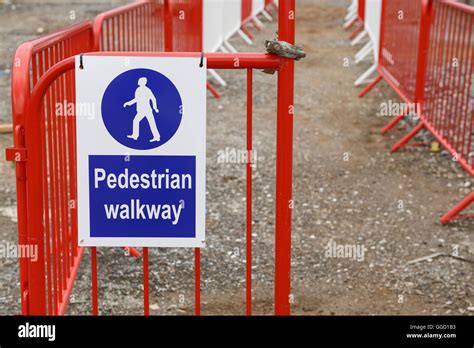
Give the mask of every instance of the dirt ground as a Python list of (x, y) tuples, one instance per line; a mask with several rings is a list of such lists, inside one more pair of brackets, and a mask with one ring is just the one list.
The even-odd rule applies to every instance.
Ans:
[[(445, 256), (407, 265), (410, 260), (440, 252), (452, 254), (455, 249), (460, 257), (472, 260), (474, 251), (473, 220), (461, 220), (443, 228), (437, 218), (472, 190), (473, 181), (448, 157), (430, 151), (429, 147), (409, 147), (394, 155), (389, 154), (390, 147), (405, 132), (397, 129), (387, 136), (380, 135), (380, 130), (390, 119), (378, 115), (381, 103), (399, 100), (386, 84), (382, 83), (364, 99), (359, 99), (353, 82), (370, 64), (369, 60), (358, 66), (352, 64), (357, 48), (350, 46), (347, 32), (341, 28), (347, 1), (300, 0), (297, 11), (297, 42), (304, 45), (309, 57), (296, 64), (296, 94), (294, 124), (294, 188), (292, 282), (292, 313), (303, 315), (366, 315), (437, 314), (474, 315), (473, 263)], [(230, 86), (221, 89), (223, 96), (220, 101), (208, 96), (207, 201), (207, 247), (202, 252), (202, 314), (244, 314), (245, 305), (245, 165), (217, 163), (217, 153), (227, 147), (237, 149), (245, 149), (245, 72), (223, 71), (222, 75)], [(276, 101), (276, 77), (256, 72), (254, 80), (254, 144), (259, 159), (254, 173), (253, 254), (254, 314), (272, 314), (273, 308)], [(193, 251), (178, 249), (152, 249), (150, 257), (151, 310), (153, 314), (183, 315), (194, 313)], [(142, 314), (141, 259), (126, 257), (119, 249), (103, 248), (99, 250), (99, 305), (101, 314)], [(16, 16), (0, 5), (0, 28), (2, 32), (0, 68), (8, 70), (11, 55), (18, 44), (35, 33), (38, 23), (47, 26), (47, 32), (63, 23), (50, 13), (68, 13), (71, 5), (49, 1), (46, 6), (18, 5)], [(16, 242), (14, 170), (11, 164), (2, 161), (0, 187), (0, 237), (4, 243)], [(2, 258), (0, 278), (0, 314), (19, 313), (18, 278), (16, 260)], [(69, 314), (90, 314), (90, 257), (87, 251), (71, 299)], [(340, 245), (358, 245), (365, 248), (364, 258), (328, 258), (326, 246), (332, 241)], [(266, 30), (256, 34), (255, 46), (248, 46), (235, 36), (230, 42), (240, 51), (262, 52), (264, 39), (275, 37), (276, 24), (266, 22)], [(111, 1), (95, 1), (75, 3), (86, 18), (110, 6)], [(7, 96), (9, 73), (5, 71), (1, 77), (0, 91), (2, 100)], [(1, 135), (2, 148), (11, 144), (11, 135)], [(9, 120), (8, 104), (2, 108), (2, 121)], [(348, 67), (344, 66), (345, 57), (352, 61)], [(19, 35), (6, 34), (11, 30)]]

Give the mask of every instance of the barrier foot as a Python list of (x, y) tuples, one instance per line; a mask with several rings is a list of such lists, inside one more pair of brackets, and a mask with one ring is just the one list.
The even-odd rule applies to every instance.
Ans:
[(220, 94), (217, 90), (211, 83), (207, 82), (207, 88), (216, 99), (218, 99), (222, 96)]
[(404, 111), (390, 121), (381, 131), (382, 134), (385, 134), (398, 124), (398, 122), (402, 120), (406, 115), (405, 109)]
[(128, 253), (128, 256), (137, 257), (141, 257), (141, 254), (136, 248), (132, 247), (123, 247), (125, 248), (121, 248)]
[(471, 204), (474, 202), (474, 192), (467, 197), (454, 207), (446, 214), (440, 218), (440, 222), (443, 226), (447, 224), (451, 221), (467, 217), (467, 216), (463, 216), (459, 214), (464, 210)]
[(246, 35), (242, 29), (239, 29), (237, 32), (240, 37), (249, 45), (253, 45), (253, 42), (250, 37)]
[(227, 85), (226, 81), (213, 69), (208, 69), (208, 71), (210, 74), (221, 86), (226, 87)]
[(362, 49), (356, 54), (355, 59), (355, 64), (357, 65), (369, 56), (373, 47), (372, 41), (370, 41), (365, 45), (364, 45)]
[(382, 75), (378, 75), (369, 85), (360, 92), (359, 97), (361, 98), (363, 97), (369, 92), (383, 79)]
[(364, 30), (358, 34), (356, 38), (351, 41), (351, 45), (354, 46), (358, 45), (361, 42), (364, 37), (368, 35), (368, 32), (365, 30)]
[(364, 23), (361, 23), (351, 34), (349, 37), (350, 40), (352, 40), (363, 31), (364, 27)]
[(349, 9), (345, 17), (344, 16), (344, 21), (346, 21), (346, 22), (351, 20), (355, 17), (357, 18), (358, 13), (357, 9)]
[(262, 12), (262, 14), (265, 18), (267, 21), (272, 22), (273, 20), (273, 19), (269, 12), (268, 13), (266, 9), (265, 8)]
[(425, 126), (424, 122), (421, 122), (414, 128), (398, 142), (392, 147), (391, 151), (392, 153), (396, 152), (401, 148), (405, 146), (418, 132), (422, 130)]
[(224, 46), (232, 53), (238, 53), (238, 52), (229, 41), (225, 40), (223, 42), (223, 46)]
[(223, 44), (219, 47), (219, 50), (224, 53), (230, 53), (226, 46)]
[(256, 19), (256, 17), (253, 17), (250, 21), (254, 27), (255, 27), (257, 31), (262, 31), (263, 27), (259, 25)]
[(354, 17), (343, 25), (343, 29), (346, 30), (347, 30), (353, 26), (357, 21), (358, 20), (357, 16), (354, 16)]
[(249, 40), (253, 40), (254, 39), (254, 35), (248, 30), (248, 28), (244, 25), (241, 26), (241, 31), (249, 38), (251, 39)]

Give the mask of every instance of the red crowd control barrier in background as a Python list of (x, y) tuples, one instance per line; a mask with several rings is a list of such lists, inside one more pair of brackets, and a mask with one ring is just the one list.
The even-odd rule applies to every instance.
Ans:
[[(472, 177), (474, 173), (473, 104), (474, 87), (472, 83), (472, 66), (474, 62), (474, 38), (473, 33), (474, 7), (449, 0), (399, 0), (383, 2), (380, 49), (378, 70), (380, 74), (359, 96), (363, 96), (383, 79), (390, 85), (405, 102), (415, 104), (411, 110), (406, 109), (389, 123), (381, 132), (385, 133), (392, 128), (411, 111), (416, 113), (421, 121), (405, 136), (392, 147), (392, 152), (398, 151), (423, 129), (427, 129), (433, 136)], [(459, 214), (469, 205), (474, 202), (474, 193), (470, 195), (440, 219), (441, 223), (445, 224), (454, 219), (459, 218)], [(402, 19), (396, 17), (402, 15)]]
[(187, 0), (171, 0), (170, 3), (172, 7), (173, 29), (173, 47), (172, 51), (177, 52), (201, 52), (203, 48), (203, 0), (195, 0), (191, 1)]
[(433, 10), (433, 19), (429, 43), (426, 76), (424, 87), (423, 106), (421, 116), (424, 122), (443, 145), (458, 161), (470, 175), (474, 175), (473, 119), (473, 97), (474, 87), (472, 83), (474, 43), (473, 31), (474, 11), (473, 7), (451, 2), (435, 2)]
[(380, 44), (379, 63), (378, 69), (380, 73), (384, 78), (404, 101), (408, 103), (415, 103), (415, 96), (417, 69), (417, 62), (421, 16), (421, 1), (382, 1), (382, 14)]
[(365, 24), (364, 25), (365, 17), (365, 0), (358, 0), (357, 3), (357, 18), (356, 16), (350, 24), (349, 24), (347, 28), (348, 28), (354, 24), (357, 20), (360, 21), (359, 26), (351, 33), (350, 37), (351, 41), (353, 39), (364, 30)]
[(358, 0), (358, 18), (362, 21), (366, 20), (365, 19), (365, 0)]
[[(39, 148), (45, 161), (40, 173), (30, 174), (44, 179), (37, 184), (43, 189), (42, 205), (36, 206), (27, 198), (31, 194), (26, 167), (27, 153), (25, 134), (25, 125), (28, 119), (27, 110), (30, 99), (31, 89), (37, 86), (39, 80), (57, 63), (69, 57), (93, 50), (92, 25), (88, 22), (83, 22), (21, 45), (16, 51), (12, 73), (12, 103), (14, 134), (14, 148), (7, 150), (7, 157), (24, 153), (24, 158), (16, 158), (18, 225), (19, 245), (38, 245), (38, 262), (31, 262), (25, 258), (20, 258), (20, 285), (22, 308), (22, 313), (60, 314), (64, 313), (83, 252), (77, 245), (77, 211), (74, 203), (76, 199), (75, 142), (75, 124), (72, 117), (66, 117), (75, 113), (75, 83), (74, 74), (70, 73), (64, 75), (47, 89), (44, 107), (35, 110), (36, 116), (42, 120), (40, 127), (43, 132), (43, 146)], [(45, 216), (41, 225), (34, 225), (31, 219), (33, 215)], [(56, 117), (59, 108), (64, 117)]]
[[(99, 15), (94, 23), (84, 22), (20, 46), (16, 53), (12, 79), (13, 114), (15, 133), (15, 147), (7, 149), (7, 159), (16, 161), (18, 211), (19, 245), (38, 245), (38, 260), (20, 259), (22, 315), (61, 315), (65, 313), (84, 249), (77, 246), (75, 105), (74, 56), (93, 51), (128, 51), (124, 53), (110, 52), (93, 52), (94, 55), (122, 55), (179, 57), (184, 56), (200, 56), (202, 45), (202, 11), (198, 7), (201, 1), (187, 0), (151, 0), (138, 2)], [(209, 69), (247, 69), (247, 150), (252, 151), (252, 101), (253, 69), (276, 69), (278, 73), (275, 254), (275, 315), (290, 315), (291, 225), (291, 209), (288, 203), (292, 198), (292, 168), (293, 116), (290, 111), (293, 104), (294, 60), (266, 54), (228, 54), (206, 53)], [(252, 235), (251, 230), (252, 202), (252, 186), (251, 163), (247, 164), (246, 240), (247, 244), (246, 267), (246, 314), (252, 314)], [(279, 40), (295, 43), (295, 20), (288, 20), (288, 13), (295, 11), (295, 0), (281, 0), (279, 10)], [(92, 314), (99, 314), (97, 258), (96, 248), (91, 248), (91, 261)], [(148, 248), (143, 248), (143, 298), (145, 315), (149, 314)], [(195, 250), (195, 312), (198, 316), (201, 310), (200, 293), (200, 248)], [(198, 53), (146, 53), (142, 51), (169, 50), (196, 50)], [(176, 19), (183, 12), (192, 25)], [(237, 58), (239, 65), (234, 65)], [(135, 53), (129, 51), (142, 50)]]
[(154, 51), (161, 52), (165, 50), (164, 5), (163, 7), (164, 0), (156, 0), (152, 2), (146, 1), (134, 3), (127, 5), (99, 14), (94, 21), (94, 37), (97, 51)]
[(252, 0), (242, 0), (242, 23), (245, 23), (251, 19), (252, 13)]

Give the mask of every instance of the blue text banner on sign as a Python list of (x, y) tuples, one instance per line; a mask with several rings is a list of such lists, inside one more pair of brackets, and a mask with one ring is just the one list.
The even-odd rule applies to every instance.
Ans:
[(178, 238), (195, 236), (195, 156), (89, 156), (90, 201), (91, 212), (90, 229), (91, 237), (174, 237)]

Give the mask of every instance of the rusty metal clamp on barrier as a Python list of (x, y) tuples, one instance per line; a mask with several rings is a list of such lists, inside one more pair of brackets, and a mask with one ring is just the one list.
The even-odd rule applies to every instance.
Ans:
[[(265, 40), (265, 47), (268, 53), (282, 57), (298, 61), (306, 57), (306, 53), (302, 45), (294, 45), (284, 41), (280, 41), (276, 40)], [(262, 72), (269, 74), (274, 74), (275, 70), (271, 69), (267, 69)]]

